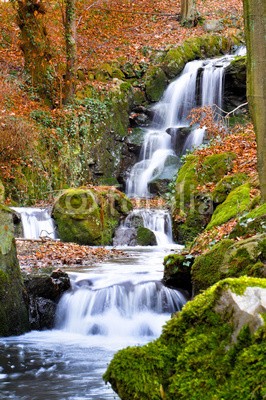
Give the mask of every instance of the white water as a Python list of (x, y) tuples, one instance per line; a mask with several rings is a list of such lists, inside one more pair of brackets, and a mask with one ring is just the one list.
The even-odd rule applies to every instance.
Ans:
[(41, 237), (48, 237), (52, 239), (57, 238), (55, 225), (53, 219), (52, 219), (48, 210), (44, 208), (24, 207), (12, 207), (13, 210), (20, 214), (22, 223), (23, 231), (24, 238), (29, 239), (37, 239)]
[(171, 313), (180, 309), (186, 300), (180, 292), (163, 287), (160, 281), (163, 274), (162, 259), (176, 244), (166, 249), (157, 247), (128, 249), (125, 258), (111, 261), (80, 272), (71, 272), (72, 290), (64, 295), (59, 303), (56, 329), (39, 332), (33, 331), (20, 337), (0, 338), (0, 400), (83, 400), (88, 399), (93, 400), (118, 399), (114, 392), (101, 379), (115, 351), (130, 345), (143, 345), (159, 336), (163, 325), (170, 317)]
[(172, 224), (171, 217), (168, 211), (163, 209), (156, 209), (142, 208), (140, 209), (136, 209), (130, 212), (129, 214), (117, 230), (114, 240), (115, 245), (127, 244), (124, 240), (127, 234), (127, 231), (129, 231), (140, 226), (143, 226), (154, 232), (158, 246), (163, 247), (167, 246), (173, 243), (172, 232)]
[[(191, 110), (198, 106), (215, 106), (222, 107), (224, 72), (225, 68), (235, 56), (244, 53), (244, 49), (240, 48), (235, 55), (230, 55), (214, 59), (204, 60), (198, 60), (187, 63), (183, 71), (179, 77), (168, 86), (161, 100), (153, 108), (155, 114), (153, 122), (151, 127), (144, 131), (144, 141), (139, 161), (132, 168), (126, 183), (126, 192), (129, 197), (150, 197), (149, 184), (159, 178), (163, 178), (172, 179), (178, 168), (178, 158), (173, 147), (173, 141), (169, 132), (177, 129), (189, 126), (188, 116)], [(185, 151), (199, 146), (202, 142), (204, 137), (204, 129), (197, 129), (197, 126), (188, 137), (182, 149), (179, 149), (179, 154), (184, 154)]]

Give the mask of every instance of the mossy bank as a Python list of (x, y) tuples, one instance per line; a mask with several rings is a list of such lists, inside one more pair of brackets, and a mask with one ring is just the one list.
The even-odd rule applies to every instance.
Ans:
[[(229, 279), (220, 282), (185, 305), (182, 311), (174, 315), (170, 321), (164, 326), (162, 335), (157, 340), (142, 347), (133, 347), (119, 351), (114, 357), (104, 375), (104, 380), (109, 382), (122, 400), (135, 399), (159, 400), (164, 399), (171, 400), (182, 399), (186, 400), (233, 399), (239, 400), (248, 399), (261, 399), (265, 396), (266, 390), (265, 384), (266, 376), (264, 365), (266, 332), (265, 328), (266, 294), (266, 279), (243, 278)], [(247, 310), (244, 306), (247, 300), (255, 306)]]

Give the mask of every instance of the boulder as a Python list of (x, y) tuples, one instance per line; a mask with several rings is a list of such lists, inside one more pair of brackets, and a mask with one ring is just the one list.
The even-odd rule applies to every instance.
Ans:
[(219, 20), (206, 20), (203, 25), (203, 29), (207, 32), (218, 32), (222, 31), (224, 27), (223, 28), (223, 23)]
[(11, 210), (4, 206), (0, 206), (0, 336), (20, 335), (29, 329), (28, 314), (26, 304), (26, 295), (21, 276), (19, 264), (17, 257), (14, 237), (13, 214)]
[(163, 262), (164, 268), (163, 282), (166, 286), (173, 287), (183, 290), (190, 296), (192, 295), (191, 269), (194, 261), (194, 257), (192, 255), (170, 254), (165, 257)]
[(36, 330), (49, 329), (53, 328), (57, 304), (62, 294), (70, 288), (70, 280), (67, 274), (59, 270), (55, 270), (51, 275), (43, 273), (31, 274), (24, 275), (24, 282), (28, 297), (29, 305), (29, 314), (30, 328)]
[(157, 245), (157, 242), (155, 234), (150, 229), (143, 227), (139, 227), (137, 230), (137, 238), (136, 236), (137, 245), (144, 246), (152, 246)]
[(225, 239), (213, 246), (213, 248), (206, 253), (197, 257), (192, 267), (192, 277), (193, 291), (195, 295), (206, 289), (215, 283), (222, 279), (229, 277), (252, 276), (250, 277), (266, 278), (266, 233), (235, 242), (229, 239)]
[(116, 353), (103, 377), (105, 381), (110, 383), (119, 396), (120, 400), (137, 399), (157, 400), (162, 399), (232, 399), (232, 392), (237, 400), (256, 398), (263, 398), (265, 391), (265, 342), (266, 326), (263, 317), (266, 311), (266, 280), (244, 277), (236, 279), (228, 279), (221, 281), (185, 305), (181, 312), (176, 313), (165, 325), (160, 338), (142, 347), (129, 347)]
[(83, 187), (75, 189), (66, 189), (57, 199), (53, 207), (52, 215), (56, 223), (59, 237), (62, 241), (71, 242), (88, 245), (107, 245), (112, 243), (112, 239), (114, 235), (115, 230), (119, 224), (120, 218), (124, 217), (132, 208), (131, 202), (124, 194), (113, 187), (107, 186), (92, 186), (87, 188)]

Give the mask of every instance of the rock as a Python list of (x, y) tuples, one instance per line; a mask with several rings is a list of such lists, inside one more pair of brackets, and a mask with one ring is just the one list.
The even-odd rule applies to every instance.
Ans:
[(143, 227), (139, 227), (137, 230), (137, 235), (136, 242), (137, 240), (137, 245), (144, 246), (153, 246), (157, 245), (157, 242), (155, 234), (150, 229)]
[(131, 228), (119, 227), (116, 231), (113, 241), (113, 246), (136, 246), (137, 244), (137, 232), (136, 228)]
[(212, 228), (215, 226), (219, 226), (240, 214), (249, 209), (251, 201), (250, 197), (250, 193), (251, 187), (249, 183), (240, 186), (235, 189), (231, 192), (230, 192), (225, 201), (216, 208), (212, 216), (211, 220), (206, 228), (207, 230)]
[(247, 239), (236, 242), (229, 239), (225, 239), (219, 242), (210, 250), (206, 253), (197, 257), (192, 267), (192, 276), (193, 292), (195, 295), (206, 289), (220, 280), (225, 278), (232, 277), (248, 276), (262, 278), (266, 278), (266, 234), (257, 235)]
[(192, 267), (194, 261), (194, 257), (190, 255), (173, 254), (169, 254), (169, 255), (165, 257), (163, 262), (164, 268), (163, 282), (166, 286), (173, 287), (184, 290), (191, 296), (192, 294), (191, 269), (191, 265)]
[(207, 32), (218, 32), (222, 31), (224, 27), (222, 22), (219, 20), (206, 20), (203, 25), (203, 29)]
[[(223, 107), (226, 111), (230, 112), (238, 106), (247, 102), (246, 93), (246, 56), (241, 56), (236, 58), (225, 68), (224, 75), (224, 92)], [(246, 113), (247, 109), (247, 105), (237, 111), (236, 115)]]
[(188, 137), (191, 132), (191, 127), (184, 127), (180, 128), (169, 128), (165, 131), (171, 136), (171, 142), (172, 146), (178, 156), (182, 154), (185, 143)]
[(135, 399), (148, 399), (152, 400), (163, 399), (228, 399), (232, 398), (232, 392), (236, 394), (235, 398), (239, 400), (250, 399), (253, 392), (257, 399), (263, 398), (265, 386), (265, 356), (265, 341), (266, 327), (263, 317), (266, 310), (266, 280), (243, 277), (236, 279), (228, 279), (221, 281), (185, 305), (181, 312), (176, 313), (164, 326), (162, 335), (157, 340), (140, 347), (129, 347), (116, 353), (103, 377), (105, 381), (109, 382), (121, 400)]
[(167, 78), (164, 72), (161, 68), (156, 66), (151, 66), (147, 71), (145, 75), (144, 80), (146, 95), (149, 101), (152, 102), (156, 102), (160, 100), (167, 85)]
[(111, 244), (115, 229), (119, 224), (120, 218), (126, 215), (132, 208), (131, 202), (124, 194), (113, 187), (105, 186), (92, 187), (87, 188), (67, 189), (57, 199), (53, 207), (52, 215), (57, 226), (59, 236), (62, 241), (73, 242), (80, 244), (95, 245), (104, 245)]
[(19, 335), (29, 330), (28, 311), (27, 313), (25, 290), (23, 285), (18, 261), (16, 253), (16, 248), (13, 234), (14, 234), (12, 211), (4, 206), (0, 205), (0, 336)]
[(230, 234), (230, 238), (236, 238), (242, 236), (249, 235), (255, 235), (259, 233), (266, 233), (266, 203), (263, 204), (246, 214), (240, 218), (237, 224)]
[(29, 318), (31, 329), (38, 330), (53, 328), (57, 304), (62, 294), (70, 288), (70, 280), (67, 274), (60, 270), (56, 270), (50, 275), (44, 273), (36, 274), (27, 274), (24, 278), (24, 283), (27, 291), (29, 302)]

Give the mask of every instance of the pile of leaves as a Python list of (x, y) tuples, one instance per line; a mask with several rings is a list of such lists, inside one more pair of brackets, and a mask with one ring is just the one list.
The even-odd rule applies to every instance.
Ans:
[(95, 247), (83, 246), (73, 243), (63, 243), (59, 241), (49, 240), (21, 240), (17, 239), (16, 243), (19, 262), (22, 269), (30, 272), (32, 270), (47, 268), (64, 267), (86, 267), (95, 265), (95, 264), (111, 258), (117, 258), (125, 255), (122, 251), (115, 249), (107, 249), (103, 247)]

